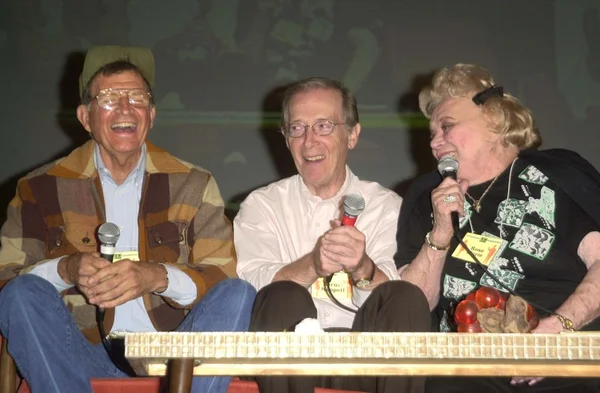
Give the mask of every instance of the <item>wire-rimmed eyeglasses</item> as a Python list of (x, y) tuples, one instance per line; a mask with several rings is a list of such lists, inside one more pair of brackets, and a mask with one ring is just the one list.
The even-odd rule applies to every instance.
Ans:
[(283, 127), (282, 130), (283, 134), (289, 137), (294, 138), (298, 138), (303, 136), (306, 132), (309, 127), (314, 131), (316, 135), (321, 136), (326, 136), (332, 133), (335, 126), (345, 123), (334, 123), (330, 121), (325, 120), (315, 122), (313, 125), (307, 125), (303, 123), (299, 122), (290, 123), (287, 127)]
[(114, 109), (121, 104), (121, 97), (126, 94), (129, 104), (134, 107), (139, 108), (146, 108), (149, 106), (151, 99), (151, 94), (144, 89), (140, 88), (126, 89), (116, 89), (108, 88), (100, 91), (93, 99), (95, 99), (99, 107), (109, 111)]

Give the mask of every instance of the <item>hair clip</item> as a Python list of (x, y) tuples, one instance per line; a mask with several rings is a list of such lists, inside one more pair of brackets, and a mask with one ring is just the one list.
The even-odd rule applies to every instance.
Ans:
[(497, 86), (493, 85), (480, 92), (473, 96), (472, 101), (477, 105), (483, 105), (489, 98), (494, 97), (502, 97), (504, 93), (502, 86)]

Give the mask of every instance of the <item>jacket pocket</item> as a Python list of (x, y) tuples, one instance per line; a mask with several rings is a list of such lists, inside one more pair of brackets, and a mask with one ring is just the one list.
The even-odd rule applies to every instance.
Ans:
[(147, 229), (147, 238), (150, 250), (150, 259), (158, 262), (181, 263), (186, 263), (189, 255), (189, 250), (186, 241), (186, 237), (187, 223), (163, 222)]

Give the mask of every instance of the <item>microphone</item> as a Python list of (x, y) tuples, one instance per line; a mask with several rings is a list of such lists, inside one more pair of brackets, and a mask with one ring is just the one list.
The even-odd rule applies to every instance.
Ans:
[[(341, 226), (354, 226), (359, 214), (365, 209), (365, 202), (363, 197), (358, 194), (349, 194), (344, 197), (343, 206), (344, 210), (341, 222)], [(330, 283), (334, 275), (335, 274), (331, 274), (324, 278), (324, 289), (327, 295), (335, 305), (349, 312), (356, 313), (356, 311), (340, 302), (334, 295), (330, 287)]]
[(341, 225), (346, 226), (354, 226), (358, 216), (365, 208), (365, 203), (364, 199), (361, 195), (355, 194), (349, 194), (345, 196), (343, 206), (344, 204), (344, 213), (341, 221)]
[[(119, 228), (116, 224), (109, 222), (105, 222), (98, 228), (98, 238), (100, 242), (100, 251), (101, 257), (112, 263), (115, 252), (115, 246), (120, 236), (120, 232)], [(105, 311), (103, 308), (97, 307), (96, 312), (96, 317), (101, 337), (105, 346), (108, 351), (108, 345), (105, 341), (106, 339), (103, 324)]]
[[(98, 307), (96, 309), (96, 318), (101, 339), (104, 347), (109, 357), (118, 369), (130, 376), (135, 377), (136, 373), (128, 362), (124, 357), (124, 339), (120, 337), (113, 338), (110, 342), (104, 328), (105, 309)], [(100, 244), (100, 251), (101, 257), (112, 263), (114, 256), (116, 243), (118, 242), (120, 235), (119, 227), (115, 224), (110, 222), (104, 222), (98, 229), (97, 233)]]
[(100, 243), (100, 251), (101, 257), (109, 261), (109, 262), (113, 262), (113, 258), (115, 253), (115, 246), (120, 236), (120, 232), (119, 227), (115, 224), (110, 222), (106, 222), (101, 225), (98, 230), (98, 236)]
[[(439, 160), (438, 165), (438, 171), (442, 176), (444, 178), (450, 177), (455, 180), (457, 179), (457, 173), (459, 168), (459, 164), (457, 160), (451, 155), (445, 155)], [(458, 234), (459, 230), (458, 212), (454, 211), (450, 213), (451, 215), (452, 224), (455, 234)]]
[[(359, 214), (364, 210), (365, 204), (364, 198), (360, 195), (356, 194), (349, 194), (344, 197), (343, 207), (344, 205), (344, 213), (341, 222), (341, 226), (354, 226), (356, 221)], [(333, 274), (332, 274), (325, 278), (326, 283), (328, 283), (333, 279)]]

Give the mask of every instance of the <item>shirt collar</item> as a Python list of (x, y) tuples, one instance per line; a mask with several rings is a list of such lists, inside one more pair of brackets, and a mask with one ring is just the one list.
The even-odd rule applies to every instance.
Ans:
[[(146, 145), (145, 142), (142, 146), (141, 153), (140, 157), (136, 165), (132, 171), (128, 176), (124, 183), (131, 179), (135, 179), (135, 184), (140, 184), (144, 174), (146, 161), (146, 154), (147, 152)], [(109, 179), (114, 182), (114, 181), (110, 172), (106, 167), (101, 156), (99, 146), (96, 142), (94, 149), (94, 162), (98, 172), (101, 180), (105, 181)]]
[(344, 182), (336, 194), (332, 197), (324, 200), (318, 196), (313, 195), (308, 188), (299, 174), (298, 176), (298, 180), (301, 193), (306, 196), (308, 200), (317, 203), (330, 201), (336, 203), (340, 201), (352, 184), (355, 176), (347, 165), (345, 166), (346, 173)]

